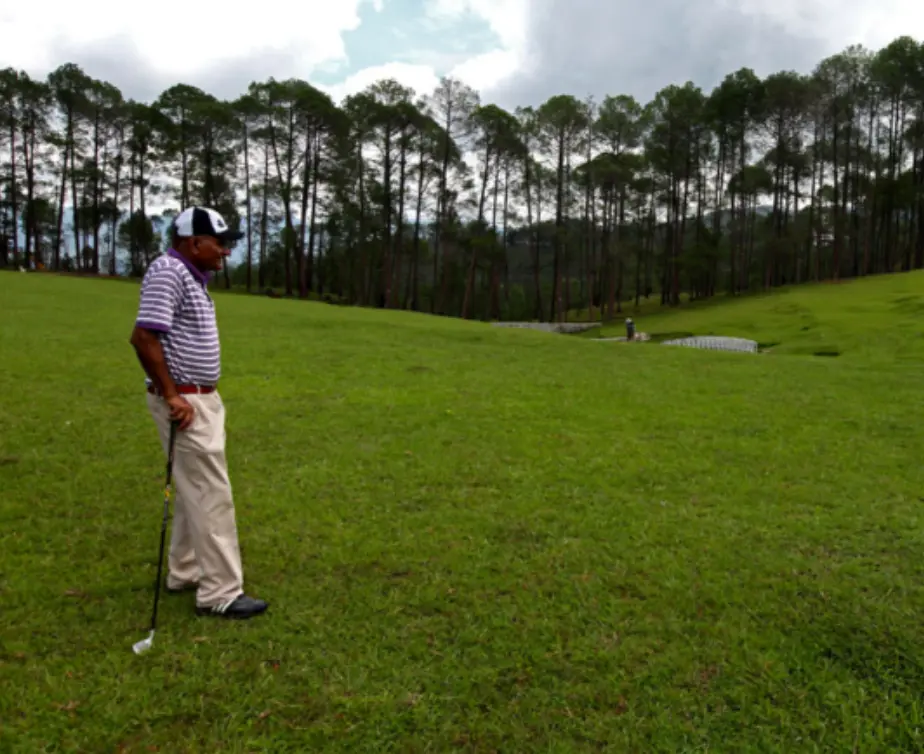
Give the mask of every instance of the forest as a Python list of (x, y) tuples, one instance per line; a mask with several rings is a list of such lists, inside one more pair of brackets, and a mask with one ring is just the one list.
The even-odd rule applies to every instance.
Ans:
[(171, 217), (193, 203), (214, 207), (245, 234), (215, 286), (354, 305), (403, 309), (484, 320), (585, 318), (607, 320), (653, 296), (666, 306), (719, 295), (736, 295), (810, 281), (830, 281), (924, 267), (924, 44), (903, 36), (876, 52), (856, 45), (821, 61), (810, 74), (784, 70), (762, 78), (748, 67), (730, 73), (709, 93), (691, 82), (667, 85), (647, 104), (625, 94), (593, 98), (561, 93), (538, 105), (503, 110), (457, 79), (445, 76), (433, 92), (418, 93), (393, 80), (382, 80), (338, 103), (311, 83), (296, 79), (254, 82), (234, 101), (224, 101), (188, 84), (177, 83), (152, 102), (133, 101), (108, 82), (93, 79), (75, 64), (64, 64), (40, 80), (10, 67), (0, 72), (0, 267), (137, 277), (168, 246)]

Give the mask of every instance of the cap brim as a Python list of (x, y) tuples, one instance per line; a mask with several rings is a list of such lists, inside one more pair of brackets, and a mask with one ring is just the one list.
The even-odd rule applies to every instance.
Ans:
[(226, 232), (219, 234), (216, 236), (220, 241), (225, 243), (240, 240), (244, 237), (245, 233), (238, 231), (226, 231)]

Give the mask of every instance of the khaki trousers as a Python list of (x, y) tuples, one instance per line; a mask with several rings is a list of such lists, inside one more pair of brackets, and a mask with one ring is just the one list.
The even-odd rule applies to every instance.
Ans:
[[(182, 395), (195, 409), (195, 418), (187, 430), (177, 430), (173, 468), (175, 496), (173, 523), (168, 564), (167, 587), (178, 588), (198, 582), (196, 601), (198, 606), (211, 607), (229, 603), (243, 593), (242, 569), (231, 486), (228, 475), (225, 452), (225, 408), (218, 391), (207, 394)], [(161, 397), (147, 393), (148, 406), (157, 426), (165, 455), (169, 447), (170, 417), (169, 408)]]

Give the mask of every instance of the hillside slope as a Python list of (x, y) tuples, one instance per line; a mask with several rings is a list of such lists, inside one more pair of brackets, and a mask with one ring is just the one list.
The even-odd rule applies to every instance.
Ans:
[[(751, 338), (777, 354), (839, 354), (850, 362), (917, 361), (924, 359), (924, 270), (908, 273), (872, 277), (835, 284), (827, 283), (791, 287), (765, 294), (732, 299), (722, 297), (673, 309), (644, 313), (635, 317), (637, 329), (656, 336), (670, 333), (696, 335), (722, 335)], [(590, 337), (624, 335), (624, 326), (620, 323), (604, 326), (602, 333), (590, 333)], [(627, 307), (627, 316), (632, 316), (632, 309)]]

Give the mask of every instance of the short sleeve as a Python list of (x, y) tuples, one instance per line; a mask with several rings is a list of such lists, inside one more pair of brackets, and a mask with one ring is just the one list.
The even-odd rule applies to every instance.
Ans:
[(168, 265), (160, 265), (149, 269), (144, 278), (141, 287), (139, 307), (135, 325), (147, 329), (165, 333), (171, 330), (175, 312), (182, 293), (182, 277), (176, 269)]

